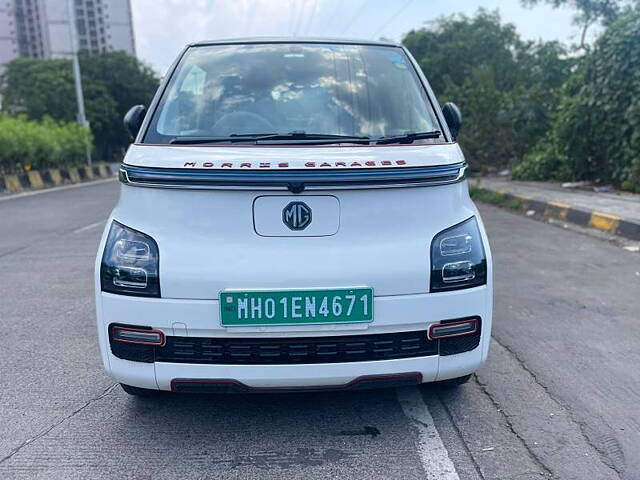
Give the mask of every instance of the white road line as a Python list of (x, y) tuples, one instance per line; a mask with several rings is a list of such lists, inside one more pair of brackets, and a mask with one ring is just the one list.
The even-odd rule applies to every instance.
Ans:
[(427, 480), (459, 480), (459, 477), (435, 426), (431, 415), (417, 387), (405, 387), (397, 390), (397, 396), (404, 413), (411, 421), (418, 432), (418, 452), (425, 470)]
[(104, 224), (104, 221), (99, 221), (74, 230), (73, 231), (72, 233), (77, 234), (93, 229), (100, 226)]

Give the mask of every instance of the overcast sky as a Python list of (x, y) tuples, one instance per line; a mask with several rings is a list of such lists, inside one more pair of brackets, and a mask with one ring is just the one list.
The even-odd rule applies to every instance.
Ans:
[(504, 21), (514, 23), (524, 38), (549, 40), (556, 39), (570, 43), (576, 41), (578, 30), (571, 22), (573, 11), (566, 9), (554, 9), (545, 5), (531, 9), (523, 8), (518, 0), (267, 0), (132, 0), (137, 55), (163, 74), (182, 47), (189, 42), (207, 39), (253, 36), (314, 36), (377, 39), (382, 36), (399, 41), (405, 32), (422, 26), (440, 16), (461, 12), (471, 15), (480, 7), (500, 10)]

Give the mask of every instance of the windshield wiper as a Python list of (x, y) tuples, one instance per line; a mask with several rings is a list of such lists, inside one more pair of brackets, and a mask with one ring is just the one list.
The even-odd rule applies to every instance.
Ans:
[(322, 144), (339, 143), (354, 143), (367, 144), (371, 141), (370, 137), (362, 136), (341, 135), (331, 134), (317, 134), (307, 133), (303, 131), (294, 131), (286, 134), (273, 133), (257, 134), (232, 134), (227, 137), (176, 137), (169, 141), (170, 144), (209, 144), (217, 143), (264, 142), (269, 142), (287, 143), (292, 140), (296, 143)]
[(423, 132), (409, 132), (403, 135), (385, 137), (381, 137), (376, 140), (376, 144), (393, 144), (397, 143), (404, 144), (409, 144), (414, 142), (415, 140), (439, 138), (443, 134), (438, 129), (433, 131)]
[(362, 136), (331, 134), (327, 134), (307, 133), (303, 131), (294, 131), (286, 134), (273, 134), (265, 135), (255, 138), (256, 142), (277, 143), (288, 143), (293, 140), (295, 143), (310, 144), (354, 143), (368, 145), (371, 141), (370, 137)]
[(168, 142), (171, 144), (186, 144), (184, 145), (198, 144), (230, 143), (251, 142), (256, 140), (250, 136), (248, 137), (241, 136), (221, 137), (208, 137), (182, 136), (180, 137), (175, 137)]

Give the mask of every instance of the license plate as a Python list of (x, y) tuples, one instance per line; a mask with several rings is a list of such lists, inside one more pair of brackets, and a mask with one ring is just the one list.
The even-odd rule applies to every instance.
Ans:
[(312, 290), (258, 291), (244, 291), (228, 290), (220, 293), (221, 322), (222, 326), (273, 325), (292, 325), (369, 322), (373, 321), (373, 290), (369, 288), (352, 288), (348, 289)]

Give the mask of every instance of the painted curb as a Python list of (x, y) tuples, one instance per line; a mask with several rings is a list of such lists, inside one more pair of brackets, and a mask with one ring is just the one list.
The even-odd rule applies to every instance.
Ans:
[(31, 188), (37, 189), (44, 188), (44, 183), (39, 171), (31, 171), (27, 172), (27, 180)]
[(113, 171), (111, 166), (106, 164), (96, 165), (98, 166), (86, 167), (53, 168), (41, 171), (31, 171), (19, 174), (12, 174), (0, 175), (0, 194), (13, 193), (18, 193), (27, 190), (41, 189), (59, 186), (66, 184), (74, 184), (104, 178), (108, 178), (115, 175), (117, 171)]
[(579, 208), (564, 203), (535, 199), (528, 197), (482, 187), (473, 187), (473, 190), (500, 195), (506, 200), (516, 200), (521, 206), (518, 210), (524, 213), (534, 211), (534, 216), (540, 219), (552, 218), (585, 227), (592, 228), (629, 239), (640, 241), (640, 221), (627, 219), (611, 214)]
[(6, 175), (4, 177), (5, 190), (9, 192), (14, 192), (21, 191), (23, 187), (19, 176), (14, 174)]

